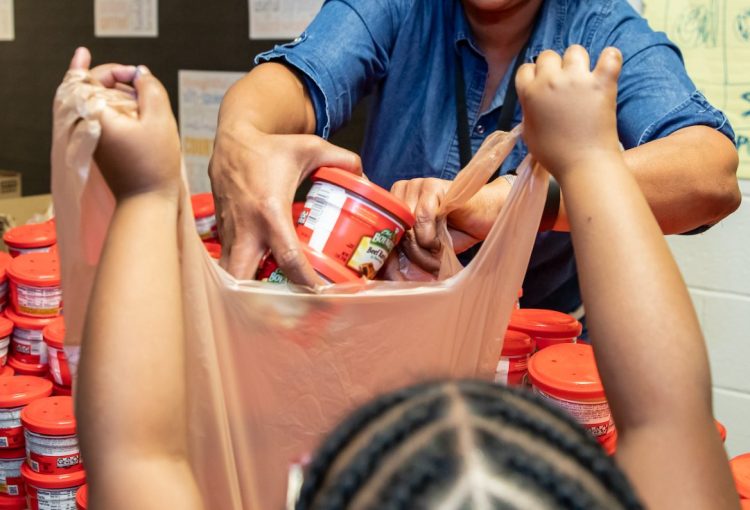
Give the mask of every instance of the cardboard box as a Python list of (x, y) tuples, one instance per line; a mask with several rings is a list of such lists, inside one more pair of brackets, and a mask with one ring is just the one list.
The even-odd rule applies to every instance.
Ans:
[(4, 170), (0, 170), (0, 199), (19, 197), (22, 195), (22, 185), (21, 174), (18, 172)]
[[(52, 214), (52, 196), (48, 194), (15, 198), (4, 198), (0, 199), (0, 239), (6, 230), (15, 226), (22, 225), (31, 222), (41, 222), (50, 218)], [(2, 250), (7, 251), (4, 243), (0, 242), (0, 246)]]

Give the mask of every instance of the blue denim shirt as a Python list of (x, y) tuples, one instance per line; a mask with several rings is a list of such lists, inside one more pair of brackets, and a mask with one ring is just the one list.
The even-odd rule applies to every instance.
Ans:
[[(366, 133), (361, 153), (365, 173), (375, 182), (387, 189), (398, 180), (420, 177), (454, 178), (460, 169), (456, 122), (455, 71), (457, 51), (464, 69), (472, 148), (475, 152), (486, 136), (495, 128), (510, 76), (506, 74), (487, 112), (479, 112), (488, 71), (486, 60), (474, 40), (460, 0), (328, 0), (305, 32), (295, 40), (256, 57), (256, 62), (279, 61), (297, 69), (306, 81), (317, 117), (317, 134), (325, 138), (348, 122), (354, 107), (365, 96), (372, 95)], [(586, 47), (594, 64), (604, 47), (615, 46), (623, 52), (624, 60), (618, 95), (618, 129), (621, 142), (626, 149), (663, 137), (690, 125), (706, 125), (735, 138), (724, 114), (711, 106), (687, 76), (679, 49), (662, 33), (654, 32), (625, 0), (546, 0), (541, 7), (539, 23), (524, 59), (530, 61), (546, 48), (562, 53), (572, 43)], [(570, 236), (565, 233), (539, 233), (524, 284), (524, 305), (570, 311), (580, 306), (580, 298)], [(528, 149), (520, 142), (502, 167), (502, 174), (518, 166)], [(515, 112), (515, 124), (521, 121), (520, 105)]]

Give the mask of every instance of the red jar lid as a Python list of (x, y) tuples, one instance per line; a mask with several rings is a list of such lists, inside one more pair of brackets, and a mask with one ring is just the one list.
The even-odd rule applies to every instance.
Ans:
[(0, 459), (7, 460), (12, 460), (24, 458), (26, 457), (26, 451), (24, 447), (20, 447), (22, 448), (8, 449), (0, 448)]
[(557, 344), (535, 353), (530, 359), (528, 367), (529, 377), (534, 386), (554, 397), (570, 400), (585, 399), (594, 399), (603, 400), (605, 395), (595, 362), (592, 346), (585, 344)]
[(15, 370), (11, 367), (9, 365), (5, 365), (0, 372), (0, 378), (11, 377), (15, 376)]
[(52, 383), (45, 379), (39, 377), (29, 376), (16, 376), (9, 378), (0, 378), (0, 407), (5, 408), (12, 408), (24, 406), (40, 398), (48, 397), (52, 391)]
[(26, 483), (36, 488), (47, 489), (62, 489), (80, 487), (85, 483), (86, 477), (85, 471), (83, 470), (57, 475), (47, 475), (34, 472), (30, 468), (25, 462), (21, 468), (21, 473)]
[(12, 355), (10, 355), (7, 360), (7, 366), (14, 370), (17, 375), (31, 376), (36, 377), (45, 377), (48, 373), (48, 365), (44, 364), (33, 364), (27, 363), (16, 358)]
[(40, 287), (50, 287), (59, 286), (61, 282), (60, 271), (59, 256), (52, 253), (28, 253), (15, 258), (9, 267), (8, 273), (11, 279), (19, 283)]
[(582, 327), (581, 323), (571, 316), (563, 313), (551, 310), (535, 309), (519, 309), (513, 311), (508, 328), (514, 330), (526, 333), (533, 337), (554, 338), (569, 338), (578, 337), (582, 331)]
[(4, 494), (0, 494), (0, 509), (7, 510), (27, 510), (27, 505), (26, 498), (22, 496), (9, 496)]
[(6, 317), (0, 317), (0, 338), (4, 338), (10, 335), (13, 331), (14, 325), (12, 321)]
[(52, 245), (56, 243), (56, 234), (54, 221), (43, 222), (45, 223), (23, 225), (10, 229), (3, 235), (3, 239), (6, 245), (16, 248), (38, 248)]
[(294, 202), (292, 206), (292, 218), (294, 223), (296, 224), (299, 218), (304, 210), (305, 204), (304, 202)]
[(87, 484), (82, 486), (81, 486), (76, 495), (76, 501), (78, 510), (87, 510), (88, 506), (88, 497), (87, 499), (88, 492), (88, 488)]
[(341, 283), (346, 283), (361, 282), (361, 279), (354, 274), (339, 263), (324, 254), (319, 253), (313, 250), (306, 245), (303, 245), (303, 251), (313, 267), (318, 273), (331, 282), (336, 284)]
[(413, 214), (406, 204), (389, 192), (366, 179), (340, 169), (328, 167), (320, 167), (311, 177), (313, 181), (325, 181), (334, 184), (359, 195), (382, 208), (398, 218), (401, 222), (405, 224), (407, 230), (412, 228), (416, 221)]
[(61, 316), (56, 318), (43, 329), (43, 336), (46, 343), (51, 346), (58, 349), (63, 349), (65, 336), (65, 326), (64, 317)]
[(61, 436), (74, 435), (76, 432), (76, 423), (74, 413), (73, 398), (68, 396), (54, 396), (37, 400), (31, 403), (22, 410), (21, 415), (21, 420), (24, 426), (31, 432), (44, 435), (55, 436)]
[(510, 330), (507, 330), (504, 337), (504, 341), (501, 356), (518, 356), (526, 354), (531, 354), (533, 351), (533, 343), (528, 335), (522, 332)]
[(214, 242), (203, 242), (204, 246), (209, 253), (212, 258), (217, 260), (221, 258), (222, 247), (220, 243)]
[(68, 397), (72, 396), (72, 387), (68, 386), (62, 386), (57, 384), (53, 382), (53, 391), (52, 395), (55, 396), (68, 396)]
[(733, 474), (737, 490), (741, 498), (746, 499), (750, 499), (750, 453), (746, 453), (733, 458), (730, 462), (730, 466)]
[(13, 259), (8, 253), (4, 252), (0, 252), (0, 282), (4, 281), (7, 277), (7, 270), (9, 266)]
[(5, 309), (5, 316), (13, 322), (16, 327), (29, 330), (42, 330), (56, 318), (52, 317), (44, 318), (28, 317), (19, 315), (10, 307)]
[(201, 218), (213, 215), (215, 214), (215, 205), (212, 193), (202, 193), (200, 194), (195, 194), (191, 196), (191, 200), (194, 216), (196, 218)]
[(727, 437), (727, 431), (723, 424), (718, 421), (719, 420), (714, 420), (715, 422), (716, 427), (722, 440), (722, 442), (725, 442)]

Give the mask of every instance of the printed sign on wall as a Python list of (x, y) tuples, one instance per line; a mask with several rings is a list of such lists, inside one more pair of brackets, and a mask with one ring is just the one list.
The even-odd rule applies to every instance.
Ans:
[(739, 177), (750, 179), (750, 64), (750, 2), (746, 0), (646, 0), (645, 5), (645, 16), (654, 29), (665, 31), (680, 48), (683, 54), (689, 74), (698, 87), (712, 103), (726, 113), (736, 133), (740, 160)]
[(250, 39), (292, 39), (300, 35), (318, 12), (324, 0), (249, 0), (250, 30)]
[(0, 41), (12, 41), (15, 39), (14, 16), (14, 7), (13, 0), (0, 0)]
[(158, 37), (158, 0), (95, 0), (94, 6), (95, 16), (95, 36), (100, 37)]
[(208, 177), (208, 168), (212, 153), (220, 104), (227, 90), (246, 73), (234, 72), (203, 71), (180, 70), (178, 74), (180, 131), (184, 158), (191, 193), (210, 192), (210, 183)]

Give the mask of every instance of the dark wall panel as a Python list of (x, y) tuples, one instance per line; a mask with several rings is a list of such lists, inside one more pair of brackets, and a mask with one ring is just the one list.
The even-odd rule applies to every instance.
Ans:
[[(272, 46), (274, 41), (249, 41), (248, 36), (248, 0), (159, 0), (159, 37), (143, 39), (127, 38), (106, 39), (94, 37), (93, 0), (15, 0), (16, 41), (0, 43), (0, 169), (8, 169), (22, 172), (25, 195), (49, 192), (49, 154), (51, 142), (51, 105), (54, 92), (62, 77), (75, 48), (83, 44), (91, 49), (96, 63), (115, 61), (130, 64), (146, 64), (167, 86), (175, 112), (177, 107), (177, 73), (179, 69), (245, 71), (250, 69), (254, 55)], [(361, 142), (365, 114), (361, 107), (355, 114), (350, 126), (336, 135), (333, 141), (355, 151)]]

